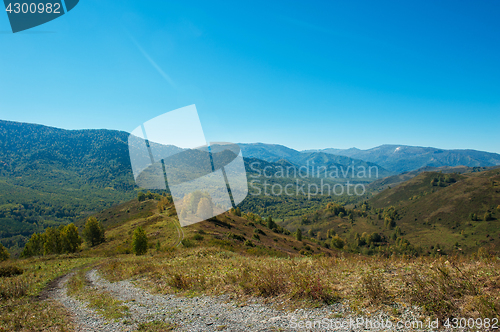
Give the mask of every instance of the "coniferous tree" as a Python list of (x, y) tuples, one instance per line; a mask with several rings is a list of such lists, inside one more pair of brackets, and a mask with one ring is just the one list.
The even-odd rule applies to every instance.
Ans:
[(267, 223), (267, 227), (272, 230), (272, 229), (276, 228), (277, 225), (275, 223), (272, 218), (272, 217), (269, 216), (266, 221)]
[(133, 252), (137, 255), (142, 255), (146, 253), (147, 252), (148, 244), (147, 236), (145, 232), (142, 227), (138, 227), (134, 232), (132, 242)]
[(298, 241), (302, 241), (302, 232), (300, 228), (298, 228), (296, 232), (296, 238)]

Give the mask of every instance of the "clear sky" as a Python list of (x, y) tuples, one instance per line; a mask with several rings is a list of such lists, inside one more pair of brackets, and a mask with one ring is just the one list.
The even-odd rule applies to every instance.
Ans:
[(36, 123), (69, 129), (94, 128), (118, 129), (130, 132), (140, 124), (165, 112), (196, 103), (208, 141), (278, 143), (297, 149), (358, 147), (364, 149), (383, 144), (399, 144), (455, 148), (468, 148), (500, 153), (500, 1), (250, 1), (82, 0), (75, 9), (58, 19), (25, 32), (12, 34), (6, 13), (0, 13), (0, 119)]

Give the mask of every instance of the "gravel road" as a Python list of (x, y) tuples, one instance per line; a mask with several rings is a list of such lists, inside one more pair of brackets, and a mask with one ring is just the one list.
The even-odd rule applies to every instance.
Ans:
[[(242, 303), (230, 300), (228, 296), (205, 296), (189, 298), (172, 295), (159, 295), (151, 294), (135, 285), (130, 281), (123, 281), (111, 283), (98, 275), (98, 270), (90, 270), (86, 276), (90, 282), (90, 286), (98, 290), (108, 292), (115, 298), (122, 301), (129, 307), (130, 317), (112, 321), (106, 319), (87, 307), (86, 304), (68, 296), (66, 292), (66, 283), (71, 274), (59, 280), (55, 288), (49, 291), (49, 297), (61, 302), (73, 316), (78, 331), (136, 331), (140, 323), (159, 321), (170, 323), (175, 326), (175, 331), (323, 331), (327, 330), (344, 331), (381, 331), (396, 330), (400, 331), (423, 330), (430, 330), (426, 328), (422, 329), (402, 328), (377, 328), (377, 322), (384, 322), (392, 317), (388, 313), (366, 314), (365, 322), (361, 324), (361, 316), (353, 314), (345, 303), (339, 303), (332, 305), (309, 309), (299, 309), (289, 312), (278, 310), (256, 298)], [(397, 307), (400, 313), (396, 318), (402, 322), (417, 321), (419, 316), (417, 308)], [(366, 325), (366, 319), (370, 319), (373, 325)], [(316, 326), (307, 326), (312, 323), (316, 322)]]

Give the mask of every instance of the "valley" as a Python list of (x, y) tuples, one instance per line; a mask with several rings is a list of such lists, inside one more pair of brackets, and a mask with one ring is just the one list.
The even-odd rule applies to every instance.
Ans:
[[(500, 246), (500, 168), (480, 153), (471, 153), (468, 165), (417, 163), (403, 173), (395, 171), (409, 166), (405, 163), (385, 168), (370, 161), (323, 152), (301, 152), (278, 145), (248, 144), (241, 145), (250, 193), (237, 207), (202, 222), (181, 228), (170, 190), (149, 190), (135, 186), (129, 159), (126, 133), (111, 131), (66, 131), (35, 125), (0, 122), (4, 139), (0, 152), (1, 167), (0, 186), (0, 242), (7, 248), (0, 251), (0, 257), (11, 256), (0, 263), (0, 330), (61, 330), (81, 328), (103, 331), (173, 331), (189, 329), (208, 331), (274, 329), (291, 330), (291, 322), (325, 318), (332, 323), (378, 316), (395, 324), (400, 321), (438, 321), (443, 327), (449, 317), (493, 319), (500, 314), (498, 250)], [(327, 185), (334, 188), (363, 188), (363, 194), (320, 194), (319, 187)], [(298, 184), (305, 190), (300, 194), (284, 191)], [(377, 177), (366, 176), (369, 169), (379, 172)]]

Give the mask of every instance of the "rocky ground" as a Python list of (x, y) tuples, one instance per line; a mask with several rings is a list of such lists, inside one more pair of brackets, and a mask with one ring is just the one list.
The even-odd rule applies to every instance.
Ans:
[[(49, 297), (61, 303), (72, 316), (78, 331), (127, 331), (148, 330), (142, 324), (149, 322), (168, 323), (174, 331), (325, 331), (329, 330), (342, 331), (393, 331), (431, 330), (425, 322), (422, 329), (409, 326), (396, 326), (398, 320), (404, 323), (417, 321), (420, 317), (417, 308), (408, 308), (398, 307), (399, 314), (396, 318), (387, 313), (372, 313), (354, 314), (346, 303), (339, 303), (323, 307), (290, 311), (279, 310), (255, 298), (244, 302), (231, 300), (228, 296), (211, 297), (207, 296), (195, 297), (181, 297), (174, 295), (161, 295), (151, 294), (128, 281), (110, 283), (99, 275), (96, 269), (87, 272), (88, 287), (98, 291), (105, 291), (115, 298), (122, 301), (129, 309), (129, 317), (109, 321), (80, 301), (67, 295), (66, 284), (71, 274), (59, 279), (48, 292)], [(392, 319), (392, 326), (387, 326), (387, 321)], [(385, 325), (379, 326), (382, 321)]]

